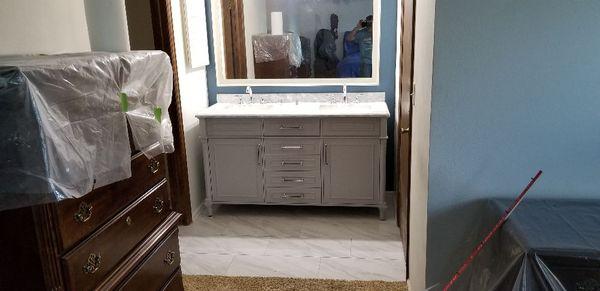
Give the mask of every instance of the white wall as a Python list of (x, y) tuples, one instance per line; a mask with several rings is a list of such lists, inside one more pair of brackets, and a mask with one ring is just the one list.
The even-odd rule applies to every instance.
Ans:
[[(177, 59), (178, 72), (175, 72), (179, 79), (182, 114), (185, 136), (190, 195), (192, 210), (195, 217), (198, 213), (204, 196), (203, 167), (201, 145), (199, 137), (198, 121), (195, 117), (196, 112), (202, 108), (208, 107), (208, 95), (206, 75), (206, 68), (204, 67), (192, 70), (188, 67), (185, 56), (185, 47), (181, 4), (180, 0), (171, 0), (172, 9), (173, 25)], [(204, 2), (204, 0), (186, 0), (189, 1), (200, 1)]]
[(78, 0), (2, 0), (0, 8), (0, 55), (21, 54), (37, 54), (42, 53), (47, 54), (90, 51), (90, 44), (85, 14), (84, 1)]
[(246, 54), (247, 66), (247, 79), (255, 79), (254, 66), (253, 48), (252, 41), (252, 36), (254, 35), (267, 33), (267, 19), (265, 16), (267, 13), (266, 0), (253, 0), (244, 2), (244, 21)]
[(426, 253), (427, 231), (427, 205), (429, 189), (429, 148), (430, 126), (433, 61), (434, 27), (435, 11), (435, 0), (416, 0), (415, 15), (416, 19), (415, 30), (414, 80), (416, 84), (413, 111), (412, 134), (411, 185), (410, 193), (409, 258), (409, 290), (426, 290)]

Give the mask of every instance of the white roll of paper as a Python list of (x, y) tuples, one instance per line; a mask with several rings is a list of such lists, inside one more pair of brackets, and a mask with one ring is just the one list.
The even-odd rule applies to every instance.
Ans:
[(271, 34), (274, 35), (282, 35), (283, 33), (283, 17), (282, 12), (271, 12)]
[(130, 50), (129, 36), (126, 13), (125, 4), (124, 0), (84, 0), (90, 44), (92, 51), (99, 51), (122, 52)]

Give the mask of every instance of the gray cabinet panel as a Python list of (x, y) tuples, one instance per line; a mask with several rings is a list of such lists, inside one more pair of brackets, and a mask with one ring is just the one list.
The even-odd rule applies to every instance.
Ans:
[(264, 135), (267, 136), (319, 136), (320, 132), (319, 119), (299, 118), (286, 118), (284, 119), (265, 119), (264, 124)]
[(321, 148), (321, 140), (313, 138), (302, 138), (291, 137), (287, 138), (265, 138), (265, 153), (271, 155), (269, 154), (298, 155), (316, 155), (320, 154)]
[(210, 119), (206, 121), (206, 129), (208, 136), (212, 137), (217, 136), (244, 136), (261, 137), (262, 119), (232, 119), (226, 118), (224, 119)]
[(376, 139), (325, 139), (323, 163), (324, 183), (323, 203), (328, 204), (376, 204), (380, 202), (379, 179), (380, 140)]
[(324, 119), (322, 123), (322, 128), (323, 136), (357, 137), (370, 136), (380, 136), (380, 119), (376, 118), (330, 118), (328, 119)]
[(209, 146), (210, 172), (212, 201), (217, 202), (264, 202), (264, 197), (262, 172), (262, 144), (261, 139), (209, 139)]

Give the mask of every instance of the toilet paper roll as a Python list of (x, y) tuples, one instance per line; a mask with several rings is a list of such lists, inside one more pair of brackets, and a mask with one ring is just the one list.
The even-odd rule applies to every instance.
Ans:
[(282, 35), (283, 33), (283, 17), (282, 12), (271, 12), (271, 34), (276, 35)]

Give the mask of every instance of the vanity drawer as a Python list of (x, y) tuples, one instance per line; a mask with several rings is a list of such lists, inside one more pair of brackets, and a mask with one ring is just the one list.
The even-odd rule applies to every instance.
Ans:
[(168, 185), (165, 179), (117, 215), (95, 232), (85, 241), (62, 257), (62, 263), (65, 276), (73, 290), (88, 290), (95, 286), (149, 233), (169, 214), (170, 204), (168, 197)]
[(132, 171), (132, 177), (97, 189), (79, 199), (68, 199), (57, 203), (57, 223), (60, 234), (59, 241), (62, 245), (62, 249), (68, 249), (95, 230), (120, 211), (166, 177), (166, 160), (164, 154), (149, 160), (143, 154), (135, 155), (131, 165)]
[(265, 169), (269, 171), (319, 171), (320, 167), (320, 155), (302, 156), (278, 155), (270, 155), (266, 156), (265, 163)]
[(178, 268), (180, 264), (180, 255), (178, 241), (178, 233), (176, 228), (161, 245), (157, 247), (135, 272), (125, 282), (119, 289), (122, 290), (161, 290), (162, 287), (167, 285), (172, 275)]
[(380, 136), (380, 130), (381, 122), (379, 118), (329, 118), (322, 121), (323, 132), (323, 136), (347, 136), (351, 137), (354, 136)]
[(264, 124), (264, 135), (267, 136), (320, 136), (320, 126), (319, 119), (301, 118), (296, 119), (265, 119)]
[(265, 172), (266, 186), (269, 187), (321, 187), (321, 179), (320, 174), (316, 171), (309, 172)]
[(297, 155), (316, 155), (320, 154), (321, 150), (321, 139), (294, 138), (283, 138), (281, 139), (265, 139), (264, 143), (265, 149), (265, 153), (268, 155), (274, 154)]
[(321, 188), (268, 188), (267, 191), (267, 203), (274, 203), (297, 204), (316, 204), (320, 203), (321, 199)]
[(226, 118), (222, 119), (221, 118), (217, 119), (206, 119), (206, 126), (207, 134), (209, 137), (230, 136), (260, 136), (262, 128), (262, 120), (254, 118)]

